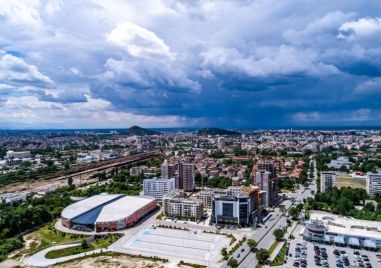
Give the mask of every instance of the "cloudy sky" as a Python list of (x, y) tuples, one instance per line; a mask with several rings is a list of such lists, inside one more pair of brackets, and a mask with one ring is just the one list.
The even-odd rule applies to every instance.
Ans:
[(201, 126), (234, 127), (359, 126), (381, 125), (381, 0), (318, 0), (230, 0), (199, 1), (177, 0), (80, 0), (11, 0), (0, 0), (0, 128), (83, 128), (128, 127), (135, 124), (146, 127), (197, 127)]

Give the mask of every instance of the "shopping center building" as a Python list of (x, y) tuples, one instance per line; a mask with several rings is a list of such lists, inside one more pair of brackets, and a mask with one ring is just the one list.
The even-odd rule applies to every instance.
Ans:
[(340, 246), (347, 246), (355, 248), (362, 248), (370, 250), (381, 250), (381, 223), (374, 221), (360, 220), (349, 217), (341, 216), (326, 212), (318, 211), (310, 211), (310, 220), (306, 222), (303, 234), (305, 240), (329, 244), (334, 244)]

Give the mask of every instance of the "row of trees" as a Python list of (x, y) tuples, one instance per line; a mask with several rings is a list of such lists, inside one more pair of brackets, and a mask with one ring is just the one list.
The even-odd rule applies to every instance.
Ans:
[(377, 168), (381, 167), (381, 160), (371, 159), (373, 160), (365, 159), (363, 160), (357, 160), (353, 166), (353, 168), (352, 166), (353, 171), (360, 171), (365, 173), (370, 172), (376, 173)]
[(218, 188), (225, 189), (233, 184), (230, 178), (224, 177), (215, 177), (210, 179), (205, 179), (204, 181), (204, 185), (208, 187)]
[[(346, 216), (351, 216), (360, 219), (372, 220), (381, 221), (381, 195), (376, 194), (375, 200), (377, 203), (377, 210), (373, 203), (364, 203), (368, 199), (368, 195), (364, 189), (345, 187), (337, 188), (335, 187), (324, 193), (317, 193), (314, 198), (310, 197), (305, 201), (309, 209), (319, 210), (328, 210), (334, 213)], [(362, 209), (356, 209), (355, 206), (362, 206)]]
[(83, 190), (75, 188), (72, 177), (67, 178), (69, 186), (61, 187), (41, 198), (28, 198), (27, 202), (7, 208), (4, 204), (0, 209), (0, 262), (5, 255), (13, 250), (22, 246), (21, 235), (29, 230), (42, 225), (60, 216), (63, 209), (72, 203), (70, 196), (81, 196), (88, 197), (102, 193), (107, 192), (111, 194), (116, 193), (120, 193), (128, 195), (138, 195), (142, 189), (141, 183), (142, 178), (138, 177), (130, 176), (127, 170), (122, 169), (117, 175), (115, 171), (112, 179), (116, 179), (108, 184), (91, 186)]

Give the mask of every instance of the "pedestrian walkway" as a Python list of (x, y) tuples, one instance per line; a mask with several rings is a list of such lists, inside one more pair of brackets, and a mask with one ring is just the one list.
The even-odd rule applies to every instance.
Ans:
[(53, 246), (45, 249), (31, 256), (24, 261), (24, 264), (28, 266), (37, 267), (48, 267), (55, 264), (67, 261), (73, 259), (81, 257), (90, 255), (94, 253), (97, 253), (109, 251), (110, 250), (103, 249), (99, 249), (87, 252), (74, 255), (67, 256), (59, 258), (51, 259), (47, 259), (45, 256), (47, 253), (53, 250), (63, 249), (66, 248), (80, 245), (80, 243), (76, 244), (64, 245), (61, 245)]
[[(278, 244), (271, 254), (267, 261), (268, 263), (272, 263), (277, 256), (278, 254), (281, 250), (284, 244), (287, 243), (287, 240), (279, 243)], [(288, 228), (286, 233), (285, 236), (286, 237), (288, 238), (293, 232), (295, 229), (298, 223), (299, 222), (293, 222), (291, 228)], [(262, 267), (270, 267), (270, 265), (265, 265)]]

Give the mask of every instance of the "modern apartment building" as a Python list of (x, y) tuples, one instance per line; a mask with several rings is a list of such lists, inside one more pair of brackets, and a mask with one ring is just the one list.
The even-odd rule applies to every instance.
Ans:
[(336, 186), (336, 176), (335, 172), (331, 171), (322, 171), (320, 175), (320, 191), (323, 193), (327, 191), (329, 189)]
[(193, 191), (195, 187), (195, 168), (193, 163), (180, 163), (179, 166), (179, 174), (178, 185), (176, 185), (176, 188), (181, 189), (185, 191)]
[(261, 191), (266, 192), (265, 197), (265, 202), (263, 202), (267, 208), (272, 205), (278, 198), (278, 179), (275, 164), (270, 162), (258, 161), (254, 168), (253, 177), (253, 184), (259, 187)]
[(262, 161), (261, 160), (257, 162), (256, 166), (256, 170), (258, 171), (262, 170), (270, 172), (269, 179), (273, 179), (277, 177), (276, 168), (275, 164), (270, 162)]
[(203, 190), (197, 193), (196, 198), (198, 200), (202, 201), (204, 205), (204, 208), (209, 209), (213, 208), (212, 207), (212, 200), (214, 195), (225, 195), (227, 194), (227, 190), (223, 189), (210, 189), (208, 190)]
[(170, 164), (166, 161), (168, 160), (164, 160), (164, 162), (161, 167), (161, 177), (165, 179), (174, 178), (176, 177), (176, 165), (174, 164)]
[(217, 142), (218, 149), (223, 150), (221, 149), (225, 149), (225, 137), (218, 137)]
[(155, 197), (157, 199), (161, 199), (167, 193), (175, 189), (175, 178), (166, 179), (160, 178), (156, 178), (155, 176), (155, 178), (143, 180), (143, 185), (144, 195), (151, 196)]
[(381, 174), (377, 174), (369, 173), (367, 174), (366, 183), (366, 190), (370, 198), (374, 198), (375, 194), (377, 193), (381, 194)]
[[(242, 187), (240, 192), (231, 191), (231, 195), (214, 195), (212, 202), (212, 215), (211, 220), (217, 224), (230, 224), (235, 225), (248, 226), (255, 225), (258, 220), (258, 216), (260, 211), (260, 191), (258, 187), (252, 186), (250, 187)], [(233, 187), (233, 190), (236, 190), (236, 187)]]
[(196, 221), (202, 219), (204, 211), (204, 206), (202, 200), (184, 198), (184, 191), (173, 191), (166, 194), (163, 198), (163, 206), (165, 215), (170, 217), (174, 217), (194, 220)]

